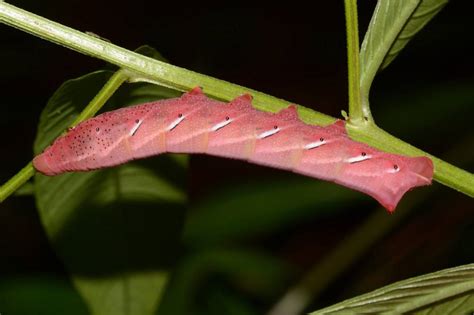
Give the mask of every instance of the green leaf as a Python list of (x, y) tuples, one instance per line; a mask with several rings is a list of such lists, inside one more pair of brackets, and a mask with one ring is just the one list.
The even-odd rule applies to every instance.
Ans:
[[(273, 296), (282, 290), (287, 283), (292, 271), (287, 264), (276, 258), (259, 252), (239, 249), (212, 249), (210, 250), (203, 250), (183, 258), (174, 273), (159, 309), (158, 314), (163, 315), (186, 314), (196, 314), (196, 308), (202, 305), (201, 299), (209, 297), (209, 286), (216, 283), (221, 283), (235, 288), (239, 291), (244, 291), (255, 297), (265, 299)], [(198, 295), (200, 300), (196, 300)], [(206, 292), (201, 294), (198, 292)]]
[(368, 99), (369, 90), (373, 80), (377, 72), (387, 67), (412, 38), (418, 32), (447, 4), (448, 0), (414, 0), (392, 1), (379, 0), (376, 7), (369, 26), (363, 41), (360, 54), (361, 70), (361, 90), (363, 99)]
[(209, 289), (209, 293), (205, 302), (207, 307), (199, 314), (206, 315), (219, 315), (223, 314), (230, 315), (257, 315), (262, 313), (256, 310), (255, 307), (250, 300), (243, 297), (236, 292), (234, 292), (224, 285), (215, 285)]
[(0, 304), (1, 314), (5, 314), (26, 315), (30, 314), (43, 315), (61, 315), (65, 314), (72, 315), (84, 315), (88, 314), (86, 306), (72, 286), (71, 283), (55, 276), (37, 274), (25, 276), (12, 276), (14, 277), (2, 276), (0, 283)]
[(418, 314), (466, 314), (471, 313), (474, 309), (474, 264), (470, 264), (450, 269), (447, 269), (437, 272), (401, 281), (355, 298), (347, 300), (324, 309), (311, 313), (312, 315), (321, 314), (330, 314), (334, 313), (341, 314), (368, 314), (373, 313), (382, 314), (403, 314), (408, 312)]
[(21, 186), (18, 190), (15, 191), (15, 196), (30, 196), (34, 194), (34, 186), (32, 181), (28, 182), (27, 182)]
[(294, 180), (265, 181), (249, 184), (234, 185), (216, 193), (191, 209), (186, 222), (184, 232), (184, 239), (187, 244), (193, 247), (212, 246), (237, 240), (270, 234), (308, 218), (314, 217), (317, 213), (335, 211), (342, 208), (365, 196), (337, 185), (324, 182), (313, 179), (299, 178)]
[[(73, 281), (93, 314), (152, 314), (155, 310), (168, 277), (167, 270), (175, 264), (186, 199), (184, 191), (185, 165), (172, 155), (166, 155), (109, 169), (82, 173), (71, 173), (53, 177), (47, 177), (40, 174), (35, 175), (35, 191), (37, 204), (43, 224), (51, 243), (73, 277)], [(41, 115), (34, 153), (38, 153), (68, 126), (111, 75), (109, 71), (99, 71), (64, 83), (52, 97)], [(159, 87), (142, 84), (134, 84), (119, 89), (106, 105), (105, 109), (138, 103), (178, 93)]]

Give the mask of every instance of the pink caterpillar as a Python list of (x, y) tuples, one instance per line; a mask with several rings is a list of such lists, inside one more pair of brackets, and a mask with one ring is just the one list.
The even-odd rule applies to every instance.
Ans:
[(351, 140), (346, 133), (343, 120), (325, 127), (304, 124), (299, 120), (295, 105), (274, 114), (255, 110), (251, 104), (251, 96), (247, 94), (239, 97), (227, 104), (207, 98), (198, 87), (178, 98), (157, 101), (104, 113), (81, 123), (57, 140), (33, 160), (34, 168), (46, 175), (55, 175), (71, 171), (85, 171), (118, 165), (128, 161), (167, 152), (186, 153), (203, 153), (230, 158), (236, 158), (259, 164), (288, 170), (309, 176), (335, 182), (370, 195), (380, 202), (388, 211), (393, 211), (404, 193), (415, 187), (430, 184), (433, 174), (433, 165), (430, 159), (425, 157), (409, 157), (382, 152), (365, 144)]

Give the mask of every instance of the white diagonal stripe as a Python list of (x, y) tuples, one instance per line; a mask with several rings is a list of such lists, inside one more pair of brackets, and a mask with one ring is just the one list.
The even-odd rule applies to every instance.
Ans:
[(327, 143), (324, 139), (323, 141), (319, 141), (313, 142), (306, 144), (304, 148), (308, 150), (321, 146)]
[(258, 139), (262, 139), (270, 136), (275, 134), (279, 132), (281, 130), (278, 128), (273, 128), (273, 129), (266, 131), (257, 136)]
[(364, 155), (360, 155), (353, 157), (345, 159), (344, 162), (351, 163), (359, 162), (370, 159), (372, 156), (368, 154)]
[(224, 127), (232, 122), (232, 119), (228, 119), (230, 120), (226, 120), (219, 123), (215, 125), (211, 128), (212, 131), (216, 131)]
[(139, 122), (131, 129), (129, 134), (131, 135), (129, 136), (133, 136), (136, 132), (140, 126), (143, 122), (143, 120), (139, 120)]
[(172, 122), (168, 127), (167, 130), (170, 131), (173, 129), (180, 123), (184, 120), (185, 116), (183, 115), (180, 117), (179, 117)]

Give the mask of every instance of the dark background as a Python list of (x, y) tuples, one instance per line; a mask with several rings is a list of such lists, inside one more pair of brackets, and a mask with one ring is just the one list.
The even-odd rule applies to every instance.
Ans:
[[(9, 1), (14, 5), (81, 31), (91, 31), (131, 51), (144, 44), (151, 45), (173, 64), (248, 87), (339, 117), (342, 109), (347, 110), (347, 81), (343, 1), (328, 1), (315, 4), (317, 9), (291, 3), (254, 7), (210, 5), (202, 2), (192, 4), (136, 1), (125, 4), (71, 0), (67, 1)], [(377, 76), (372, 88), (371, 105), (375, 119), (382, 128), (427, 151), (472, 172), (474, 159), (474, 129), (471, 122), (474, 97), (473, 25), (468, 1), (453, 1), (416, 36), (388, 68)], [(314, 300), (311, 310), (366, 292), (401, 279), (473, 261), (474, 203), (469, 197), (434, 182), (432, 187), (410, 193), (408, 198), (424, 198), (401, 223), (382, 237)], [(103, 62), (50, 43), (4, 25), (0, 25), (1, 51), (1, 82), (0, 127), (2, 138), (0, 183), (4, 183), (30, 161), (39, 115), (51, 95), (64, 81), (104, 67)], [(291, 285), (375, 211), (382, 211), (373, 200), (365, 199), (334, 212), (292, 221), (271, 233), (248, 238), (242, 245), (272, 254), (293, 266), (295, 273), (279, 293), (262, 300), (246, 292), (241, 294), (256, 309), (263, 312), (276, 302), (286, 286)], [(28, 279), (58, 279), (68, 281), (65, 269), (49, 245), (39, 219), (32, 196), (12, 196), (0, 205), (0, 298), (19, 292), (1, 284), (2, 280)], [(296, 175), (238, 162), (203, 156), (192, 157), (189, 181), (190, 204), (199, 204), (212, 197), (215, 191), (224, 187), (238, 191), (248, 183), (258, 183), (262, 180), (294, 180)], [(375, 2), (361, 1), (359, 9), (360, 33), (365, 33)], [(32, 292), (23, 298), (30, 303), (40, 303)]]

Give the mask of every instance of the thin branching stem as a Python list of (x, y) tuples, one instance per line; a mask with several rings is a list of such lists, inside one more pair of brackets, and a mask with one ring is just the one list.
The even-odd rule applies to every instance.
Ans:
[[(11, 26), (79, 52), (101, 59), (115, 65), (128, 72), (131, 81), (144, 81), (158, 84), (182, 91), (186, 91), (200, 85), (206, 94), (215, 98), (228, 101), (245, 93), (250, 93), (253, 97), (253, 105), (260, 110), (275, 111), (287, 107), (290, 103), (272, 96), (247, 88), (182, 68), (141, 55), (118, 46), (94, 36), (81, 32), (23, 10), (9, 4), (0, 2), (0, 21)], [(332, 123), (336, 119), (327, 115), (304, 108), (300, 108), (302, 113), (314, 123), (325, 125)]]
[[(120, 86), (128, 79), (121, 69), (110, 78), (95, 97), (91, 101), (85, 109), (78, 116), (71, 125), (71, 127), (75, 126), (81, 122), (95, 115)], [(18, 189), (30, 179), (35, 174), (35, 170), (31, 161), (26, 166), (3, 185), (0, 188), (0, 203), (4, 200)]]
[(349, 118), (352, 124), (359, 124), (364, 122), (364, 115), (361, 102), (360, 91), (360, 74), (359, 51), (358, 15), (357, 12), (357, 0), (344, 0), (345, 7), (346, 29), (347, 55), (348, 65), (348, 84), (349, 106)]
[[(199, 85), (203, 87), (206, 94), (222, 100), (229, 100), (243, 93), (249, 93), (254, 97), (253, 104), (258, 109), (275, 112), (287, 106), (288, 102), (266, 94), (165, 63), (150, 58), (127, 50), (113, 44), (70, 28), (15, 7), (4, 2), (0, 2), (0, 22), (4, 23), (50, 41), (85, 54), (96, 57), (116, 65), (124, 71), (131, 81), (146, 81), (170, 87), (179, 90), (187, 90)], [(433, 158), (435, 165), (435, 179), (446, 185), (470, 196), (474, 196), (474, 175), (438, 159), (388, 134), (369, 121), (360, 123), (355, 118), (365, 116), (356, 113), (361, 109), (352, 105), (350, 109), (350, 120), (347, 126), (350, 136), (355, 140), (364, 142), (384, 150), (409, 155), (424, 155)], [(299, 117), (305, 122), (310, 124), (325, 125), (334, 122), (335, 118), (314, 111), (304, 107), (298, 107)], [(30, 178), (33, 171), (28, 167), (13, 177), (6, 185), (0, 187), (0, 201), (17, 189), (25, 178)], [(353, 21), (347, 24), (357, 24), (357, 12), (353, 11), (349, 17)], [(356, 10), (355, 0), (345, 0), (352, 10)], [(350, 97), (354, 100), (360, 99), (355, 88), (351, 87), (355, 94)], [(358, 39), (351, 42), (351, 51), (358, 46)], [(357, 34), (357, 28), (351, 27), (352, 34)], [(357, 67), (350, 61), (353, 70), (357, 71)], [(9, 185), (10, 181), (17, 182), (14, 186)], [(357, 104), (356, 100), (351, 104)]]

